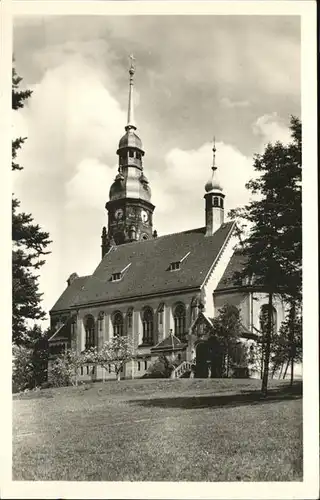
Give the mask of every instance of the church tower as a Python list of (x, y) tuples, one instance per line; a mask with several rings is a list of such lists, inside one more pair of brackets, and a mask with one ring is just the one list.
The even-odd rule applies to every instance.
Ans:
[(151, 190), (147, 179), (143, 172), (143, 158), (145, 153), (142, 147), (142, 142), (136, 132), (136, 127), (134, 119), (134, 104), (133, 97), (135, 68), (133, 56), (130, 56), (131, 62), (129, 73), (129, 93), (127, 123), (125, 127), (125, 134), (120, 140), (117, 154), (119, 158), (118, 163), (118, 172), (110, 189), (109, 196), (109, 200), (106, 204), (106, 208), (108, 212), (108, 231), (104, 227), (102, 233), (102, 258), (113, 244), (119, 245), (124, 243), (152, 238), (152, 220), (153, 212), (155, 207), (151, 202)]
[(206, 236), (210, 236), (223, 224), (224, 220), (224, 200), (225, 196), (223, 192), (222, 188), (217, 175), (217, 168), (215, 158), (216, 149), (215, 144), (215, 140), (214, 138), (213, 149), (213, 154), (212, 175), (208, 182), (206, 183), (205, 188), (206, 194), (204, 195), (205, 201), (205, 212), (206, 232)]

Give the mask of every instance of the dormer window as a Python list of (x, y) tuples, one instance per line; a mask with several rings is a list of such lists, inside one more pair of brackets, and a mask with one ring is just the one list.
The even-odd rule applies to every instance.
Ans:
[(121, 276), (122, 277), (120, 272), (116, 272), (118, 273), (113, 273), (111, 279), (111, 281), (117, 281), (121, 280)]
[(112, 273), (110, 281), (114, 282), (116, 281), (120, 281), (123, 277), (124, 274), (126, 270), (130, 267), (131, 263), (130, 263), (120, 271), (115, 271), (117, 272)]
[(178, 270), (180, 269), (180, 261), (176, 261), (178, 262), (172, 262), (169, 267), (170, 272), (171, 271)]
[(171, 262), (169, 267), (168, 270), (171, 271), (175, 271), (180, 270), (181, 266), (181, 265), (185, 259), (189, 256), (190, 252), (188, 252), (185, 256), (180, 259), (181, 260)]

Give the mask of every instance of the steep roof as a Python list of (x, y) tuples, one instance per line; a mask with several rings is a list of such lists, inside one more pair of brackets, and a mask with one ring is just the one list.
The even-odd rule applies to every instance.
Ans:
[[(75, 289), (68, 287), (54, 306), (54, 311), (69, 302), (69, 307), (77, 305), (85, 305), (89, 303), (113, 301), (184, 289), (201, 287), (215, 260), (226, 243), (234, 227), (233, 221), (224, 224), (211, 236), (204, 237), (205, 228), (196, 229), (141, 241), (124, 244), (113, 248), (106, 254), (90, 278), (85, 276), (79, 287), (79, 278), (71, 285), (76, 284)], [(190, 252), (181, 265), (180, 270), (168, 271), (170, 263), (179, 261)], [(130, 264), (120, 281), (111, 281), (111, 275), (120, 272)]]
[(239, 252), (235, 252), (231, 258), (228, 264), (222, 277), (219, 282), (215, 291), (217, 292), (228, 289), (243, 286), (236, 280), (235, 273), (242, 271), (246, 262), (246, 257)]
[(174, 335), (169, 335), (155, 346), (151, 347), (151, 351), (160, 350), (158, 351), (165, 350), (165, 351), (172, 350), (179, 350), (186, 347), (187, 343), (183, 343)]
[(83, 277), (78, 277), (74, 279), (74, 280), (64, 291), (52, 308), (50, 312), (60, 311), (69, 309), (73, 305), (75, 297), (90, 276), (81, 276)]

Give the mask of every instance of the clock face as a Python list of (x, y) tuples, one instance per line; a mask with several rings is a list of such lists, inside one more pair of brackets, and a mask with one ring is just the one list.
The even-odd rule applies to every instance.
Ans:
[(123, 214), (123, 210), (120, 208), (116, 210), (115, 213), (115, 217), (118, 221), (119, 220), (122, 218)]
[(148, 214), (145, 210), (141, 210), (141, 219), (143, 222), (147, 222), (148, 220)]

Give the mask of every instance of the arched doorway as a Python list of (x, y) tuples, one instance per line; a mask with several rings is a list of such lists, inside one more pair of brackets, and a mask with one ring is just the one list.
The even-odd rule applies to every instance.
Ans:
[(208, 340), (199, 342), (196, 347), (196, 372), (195, 374), (197, 378), (219, 378), (223, 377), (224, 367), (224, 358), (223, 351), (219, 342), (213, 335)]
[(199, 342), (196, 347), (196, 372), (195, 374), (197, 378), (208, 378), (209, 374), (210, 357), (210, 351), (208, 342)]

